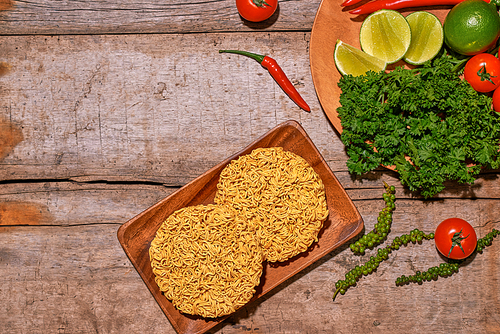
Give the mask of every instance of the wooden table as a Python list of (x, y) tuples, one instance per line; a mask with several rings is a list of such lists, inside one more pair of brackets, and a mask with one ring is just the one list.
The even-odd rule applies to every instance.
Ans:
[[(292, 118), (303, 126), (361, 213), (367, 230), (372, 229), (382, 205), (383, 181), (398, 188), (392, 237), (417, 228), (430, 233), (445, 217), (462, 217), (472, 224), (481, 238), (494, 227), (499, 229), (500, 187), (498, 171), (484, 171), (473, 186), (448, 183), (446, 191), (427, 201), (401, 187), (396, 173), (382, 168), (364, 178), (349, 175), (343, 144), (322, 110), (312, 82), (308, 50), (312, 25), (321, 0), (280, 1), (279, 10), (267, 23), (251, 24), (240, 19), (233, 0), (211, 1), (67, 1), (43, 0), (36, 2), (0, 1), (0, 32), (0, 321), (1, 333), (176, 333), (122, 250), (116, 236), (119, 226), (281, 123)], [(354, 256), (345, 245), (276, 288), (264, 298), (249, 304), (212, 331), (218, 333), (500, 333), (500, 243), (497, 239), (491, 247), (468, 261), (458, 274), (435, 282), (399, 287), (393, 283), (398, 276), (411, 274), (443, 262), (431, 242), (405, 247), (333, 303), (334, 282), (367, 257)], [(218, 54), (218, 49), (242, 49), (272, 56), (278, 61), (312, 109), (311, 114), (298, 109), (257, 62), (244, 57)]]

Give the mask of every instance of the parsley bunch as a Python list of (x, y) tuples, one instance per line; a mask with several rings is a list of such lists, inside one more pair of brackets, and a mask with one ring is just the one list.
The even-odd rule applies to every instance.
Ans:
[(348, 156), (347, 167), (351, 173), (362, 174), (375, 169), (380, 165), (395, 165), (400, 177), (401, 183), (413, 191), (420, 191), (425, 198), (431, 197), (444, 189), (444, 182), (448, 180), (472, 184), (482, 167), (496, 169), (500, 168), (500, 114), (491, 110), (491, 97), (478, 93), (465, 81), (460, 78), (454, 69), (455, 63), (450, 57), (442, 56), (428, 62), (422, 67), (414, 69), (406, 69), (399, 67), (388, 73), (382, 72), (376, 73), (370, 72), (363, 76), (354, 77), (349, 75), (342, 77), (338, 84), (342, 91), (340, 98), (341, 107), (337, 109), (343, 128), (341, 139), (345, 145)]

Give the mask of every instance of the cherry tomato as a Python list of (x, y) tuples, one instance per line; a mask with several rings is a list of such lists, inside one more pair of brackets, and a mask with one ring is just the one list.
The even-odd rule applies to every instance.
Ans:
[(267, 19), (273, 15), (277, 8), (278, 4), (278, 0), (236, 0), (236, 4), (239, 14), (245, 19), (252, 22), (258, 22), (263, 21)]
[(439, 252), (448, 258), (458, 260), (466, 258), (473, 253), (476, 248), (477, 242), (477, 236), (473, 227), (465, 220), (458, 218), (450, 218), (441, 222), (436, 229), (435, 234), (435, 243)]
[(493, 108), (495, 111), (500, 113), (500, 89), (496, 89), (493, 94), (492, 98), (493, 102)]
[(469, 82), (476, 91), (486, 93), (495, 90), (500, 84), (500, 59), (490, 54), (484, 53), (472, 57), (467, 62), (464, 69), (464, 77), (467, 82)]

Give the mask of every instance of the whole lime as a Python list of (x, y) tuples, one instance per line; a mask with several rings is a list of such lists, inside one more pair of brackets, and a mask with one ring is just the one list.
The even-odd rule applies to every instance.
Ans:
[(458, 53), (466, 55), (473, 55), (486, 51), (495, 45), (500, 35), (500, 17), (494, 4), (490, 4), (482, 0), (465, 0), (452, 8), (446, 17), (443, 26), (445, 43), (449, 48)]

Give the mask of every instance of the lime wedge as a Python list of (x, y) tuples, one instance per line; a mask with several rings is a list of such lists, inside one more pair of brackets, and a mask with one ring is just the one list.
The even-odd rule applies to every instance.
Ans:
[(404, 60), (409, 63), (415, 65), (420, 65), (436, 56), (442, 47), (444, 38), (443, 28), (441, 22), (436, 16), (429, 12), (423, 11), (418, 11), (408, 15), (406, 18), (411, 28), (411, 41), (410, 46), (404, 57)]
[(386, 66), (386, 62), (370, 55), (358, 49), (339, 40), (337, 40), (334, 52), (334, 58), (336, 67), (342, 75), (350, 75), (357, 76), (362, 75), (369, 71), (379, 72), (385, 70)]
[(411, 30), (409, 25), (404, 16), (395, 10), (382, 9), (371, 14), (363, 21), (360, 31), (360, 42), (362, 50), (369, 54), (381, 59), (390, 64), (399, 61), (406, 53), (410, 45), (411, 39)]

